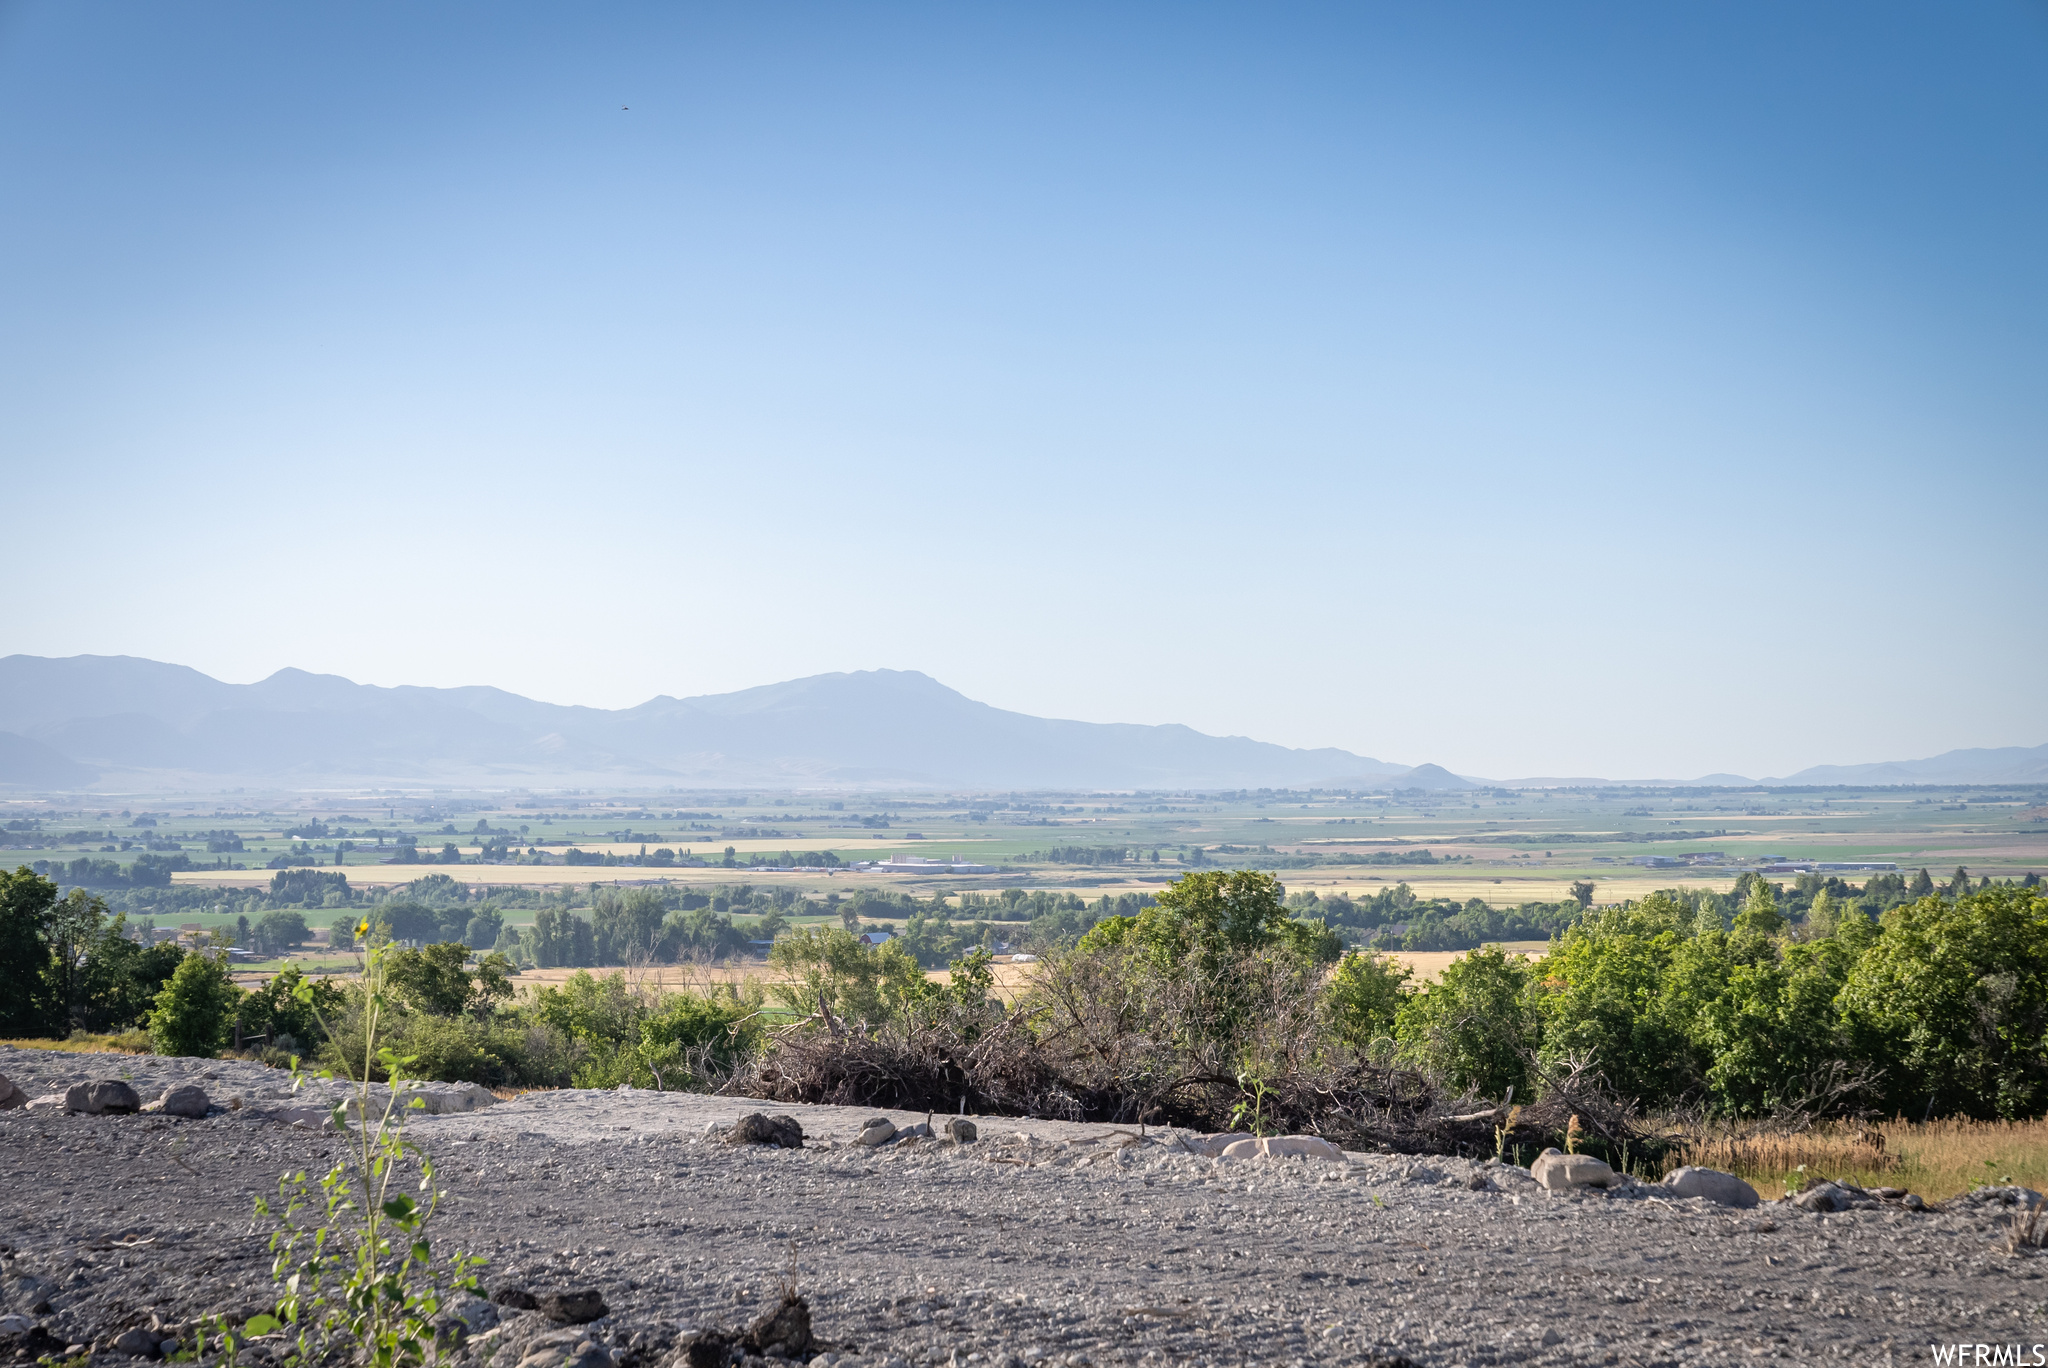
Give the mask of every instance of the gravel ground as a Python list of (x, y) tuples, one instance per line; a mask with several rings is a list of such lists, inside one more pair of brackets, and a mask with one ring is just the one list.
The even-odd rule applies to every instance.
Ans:
[[(565, 1092), (531, 1094), (472, 1114), (416, 1118), (410, 1134), (434, 1154), (451, 1197), (437, 1225), (437, 1247), (488, 1255), (487, 1288), (600, 1289), (611, 1314), (577, 1333), (595, 1347), (574, 1365), (669, 1365), (669, 1344), (694, 1328), (740, 1326), (770, 1307), (789, 1276), (847, 1364), (1372, 1363), (1753, 1363), (1760, 1359), (1931, 1362), (1932, 1342), (2034, 1345), (2048, 1340), (2048, 1253), (2007, 1254), (2003, 1229), (2013, 1192), (1989, 1189), (1923, 1214), (1887, 1209), (1811, 1215), (1779, 1202), (1742, 1212), (1634, 1192), (1550, 1196), (1515, 1167), (1432, 1157), (1215, 1160), (1184, 1152), (1174, 1132), (1152, 1132), (1141, 1145), (1116, 1128), (979, 1117), (980, 1142), (860, 1148), (850, 1143), (870, 1110), (791, 1107), (808, 1139), (804, 1150), (728, 1146), (705, 1132), (759, 1106), (682, 1094)], [(103, 1345), (128, 1327), (185, 1325), (204, 1313), (267, 1308), (269, 1259), (250, 1204), (290, 1168), (325, 1169), (340, 1140), (268, 1117), (291, 1101), (277, 1072), (242, 1063), (0, 1051), (0, 1071), (31, 1095), (126, 1072), (146, 1100), (170, 1082), (199, 1081), (224, 1108), (204, 1120), (0, 1112), (0, 1312), (26, 1315), (62, 1344)], [(532, 1314), (512, 1318), (469, 1359), (510, 1368), (540, 1325)]]

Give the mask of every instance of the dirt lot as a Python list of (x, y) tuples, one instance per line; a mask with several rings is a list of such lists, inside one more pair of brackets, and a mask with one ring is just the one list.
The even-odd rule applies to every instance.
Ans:
[[(530, 1094), (476, 1113), (418, 1118), (411, 1133), (436, 1155), (451, 1195), (436, 1243), (489, 1255), (488, 1287), (600, 1288), (612, 1313), (590, 1329), (617, 1368), (671, 1363), (668, 1344), (689, 1327), (742, 1324), (769, 1304), (790, 1265), (823, 1337), (858, 1348), (849, 1364), (1372, 1363), (1751, 1364), (1765, 1359), (1928, 1362), (1931, 1341), (2048, 1342), (2048, 1255), (2005, 1253), (2000, 1198), (1988, 1190), (1936, 1212), (1864, 1211), (1814, 1216), (1777, 1203), (1741, 1212), (1651, 1194), (1547, 1196), (1519, 1169), (1455, 1159), (1352, 1154), (1342, 1161), (1208, 1159), (1103, 1127), (983, 1118), (975, 1145), (852, 1146), (863, 1110), (797, 1107), (805, 1149), (732, 1148), (704, 1133), (755, 1106), (686, 1094), (559, 1092)], [(172, 1080), (199, 1079), (217, 1103), (244, 1102), (203, 1120), (0, 1112), (1, 1312), (30, 1313), (62, 1343), (97, 1343), (123, 1328), (268, 1305), (268, 1258), (250, 1203), (288, 1168), (325, 1168), (339, 1141), (264, 1117), (289, 1099), (279, 1074), (250, 1064), (0, 1051), (0, 1071), (32, 1094), (125, 1071), (146, 1098)]]

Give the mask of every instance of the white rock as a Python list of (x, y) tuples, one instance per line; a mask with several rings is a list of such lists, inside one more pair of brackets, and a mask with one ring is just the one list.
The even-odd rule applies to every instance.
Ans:
[(1604, 1161), (1585, 1155), (1568, 1155), (1554, 1148), (1548, 1148), (1532, 1163), (1530, 1171), (1533, 1178), (1548, 1191), (1563, 1191), (1592, 1187), (1606, 1188), (1617, 1184), (1617, 1175)]
[(1337, 1146), (1318, 1137), (1304, 1136), (1250, 1137), (1233, 1141), (1222, 1150), (1219, 1157), (1227, 1159), (1262, 1157), (1303, 1157), (1342, 1161), (1345, 1155)]
[(1184, 1137), (1182, 1143), (1195, 1153), (1211, 1158), (1221, 1157), (1230, 1146), (1245, 1140), (1257, 1138), (1237, 1133), (1221, 1133), (1208, 1135)]
[(877, 1117), (864, 1124), (857, 1141), (860, 1145), (872, 1148), (888, 1143), (897, 1136), (898, 1132), (894, 1124), (887, 1119)]
[(1704, 1167), (1680, 1167), (1666, 1176), (1662, 1185), (1681, 1197), (1699, 1197), (1720, 1205), (1744, 1209), (1756, 1207), (1760, 1201), (1759, 1195), (1751, 1185), (1732, 1174)]

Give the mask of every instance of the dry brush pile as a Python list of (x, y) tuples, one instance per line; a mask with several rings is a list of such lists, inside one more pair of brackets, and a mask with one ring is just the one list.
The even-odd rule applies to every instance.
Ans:
[(1320, 1135), (1350, 1149), (1390, 1149), (1412, 1153), (1492, 1154), (1518, 1147), (1534, 1152), (1572, 1132), (1619, 1158), (1647, 1159), (1661, 1148), (1659, 1138), (1605, 1092), (1595, 1071), (1577, 1066), (1543, 1068), (1544, 1091), (1527, 1106), (1488, 1101), (1396, 1056), (1390, 1040), (1346, 1018), (1322, 946), (1299, 938), (1275, 899), (1261, 908), (1262, 876), (1219, 875), (1121, 925), (1106, 924), (1068, 952), (1051, 956), (1012, 1009), (965, 991), (929, 994), (877, 1019), (844, 1020), (820, 992), (808, 1017), (781, 1029), (720, 1090), (770, 1100), (1141, 1124)]

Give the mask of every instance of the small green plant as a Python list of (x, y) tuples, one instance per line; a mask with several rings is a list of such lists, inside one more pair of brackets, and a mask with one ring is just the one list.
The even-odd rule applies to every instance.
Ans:
[[(348, 1155), (319, 1179), (317, 1194), (304, 1171), (281, 1175), (276, 1204), (259, 1198), (256, 1211), (277, 1223), (270, 1241), (274, 1277), (283, 1289), (275, 1316), (257, 1316), (242, 1328), (242, 1338), (284, 1330), (293, 1342), (286, 1363), (299, 1366), (323, 1355), (336, 1339), (353, 1341), (368, 1368), (398, 1368), (430, 1362), (440, 1354), (432, 1323), (449, 1291), (479, 1289), (473, 1271), (485, 1261), (459, 1251), (437, 1268), (426, 1233), (442, 1197), (431, 1156), (404, 1136), (398, 1108), (425, 1106), (408, 1071), (415, 1061), (379, 1044), (379, 1027), (388, 1003), (385, 945), (369, 947), (362, 977), (363, 1053), (352, 1096), (332, 1107), (331, 1123), (349, 1137)], [(330, 1037), (334, 1035), (307, 983), (297, 991)], [(390, 1083), (380, 1111), (370, 1078), (380, 1068)], [(230, 1364), (235, 1340), (224, 1327), (216, 1333)], [(309, 1228), (297, 1219), (308, 1208), (322, 1212), (320, 1223)], [(308, 1080), (295, 1056), (291, 1061), (295, 1091)], [(417, 1171), (417, 1196), (402, 1190), (408, 1170)], [(358, 927), (359, 940), (370, 934), (366, 923)]]
[(1230, 1118), (1230, 1129), (1234, 1131), (1242, 1126), (1251, 1130), (1253, 1134), (1262, 1136), (1268, 1134), (1269, 1126), (1264, 1114), (1264, 1103), (1268, 1090), (1264, 1080), (1254, 1071), (1247, 1070), (1239, 1073), (1236, 1078), (1240, 1089), (1248, 1095), (1234, 1106)]

